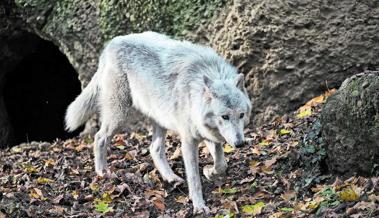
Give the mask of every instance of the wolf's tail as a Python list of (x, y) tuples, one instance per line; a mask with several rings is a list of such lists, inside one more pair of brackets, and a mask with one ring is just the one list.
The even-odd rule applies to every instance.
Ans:
[(89, 84), (85, 87), (81, 93), (69, 106), (66, 112), (65, 119), (65, 129), (70, 132), (74, 131), (76, 129), (90, 119), (93, 114), (97, 112), (97, 102), (99, 90), (97, 76), (97, 72), (91, 80)]

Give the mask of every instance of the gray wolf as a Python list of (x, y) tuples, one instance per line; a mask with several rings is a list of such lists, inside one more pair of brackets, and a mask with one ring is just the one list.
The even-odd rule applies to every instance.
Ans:
[(244, 86), (244, 78), (242, 74), (238, 74), (236, 69), (208, 47), (193, 44), (187, 41), (178, 41), (161, 34), (152, 32), (114, 37), (105, 47), (100, 57), (98, 69), (88, 85), (76, 99), (68, 107), (65, 119), (67, 130), (72, 131), (84, 123), (95, 113), (99, 113), (101, 126), (95, 137), (94, 145), (95, 167), (97, 174), (103, 175), (106, 165), (106, 148), (115, 133), (122, 131), (128, 119), (128, 112), (133, 107), (151, 119), (153, 123), (153, 133), (150, 151), (153, 161), (163, 179), (171, 183), (181, 183), (185, 181), (172, 171), (165, 154), (165, 141), (166, 130), (171, 130), (179, 134), (189, 190), (189, 196), (192, 201), (195, 213), (209, 212), (209, 208), (205, 204), (202, 193), (199, 169), (198, 144), (204, 140), (214, 160), (214, 166), (206, 166), (203, 170), (205, 176), (210, 180), (216, 179), (223, 175), (227, 167), (222, 146), (224, 141), (233, 146), (242, 146), (244, 141), (243, 128), (249, 122), (251, 103)]

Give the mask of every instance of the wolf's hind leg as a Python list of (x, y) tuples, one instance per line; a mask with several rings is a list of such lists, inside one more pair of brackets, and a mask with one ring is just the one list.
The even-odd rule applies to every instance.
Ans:
[(156, 167), (160, 173), (163, 179), (171, 183), (175, 183), (179, 184), (184, 182), (184, 180), (180, 177), (175, 174), (169, 165), (165, 152), (165, 142), (166, 129), (162, 128), (158, 124), (154, 124), (153, 128), (153, 132), (152, 143), (150, 146), (150, 153), (152, 157), (154, 163)]
[(222, 145), (206, 140), (205, 139), (205, 143), (210, 153), (214, 160), (214, 165), (212, 166), (208, 165), (204, 167), (203, 172), (206, 178), (211, 181), (217, 180), (221, 179), (224, 175), (226, 171), (227, 167), (227, 164), (225, 160), (223, 149)]
[(98, 132), (96, 133), (95, 138), (93, 150), (94, 152), (95, 172), (100, 176), (103, 176), (105, 171), (107, 167), (107, 162), (106, 158), (107, 154), (107, 148), (113, 136), (113, 134), (108, 132), (107, 130), (108, 128), (103, 124)]

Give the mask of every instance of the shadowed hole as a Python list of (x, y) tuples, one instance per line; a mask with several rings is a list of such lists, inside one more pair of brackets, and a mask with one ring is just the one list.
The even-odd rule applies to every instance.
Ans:
[(4, 97), (5, 105), (11, 125), (11, 139), (9, 144), (12, 145), (30, 141), (52, 141), (58, 138), (65, 139), (78, 134), (78, 132), (68, 133), (64, 131), (64, 115), (67, 107), (81, 91), (80, 83), (77, 77), (77, 73), (66, 58), (53, 43), (41, 39), (37, 37), (33, 36), (36, 45), (34, 50), (22, 59), (15, 69), (6, 74), (4, 88)]

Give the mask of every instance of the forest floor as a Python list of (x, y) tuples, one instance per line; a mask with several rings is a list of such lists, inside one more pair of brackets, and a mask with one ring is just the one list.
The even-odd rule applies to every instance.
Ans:
[[(155, 168), (149, 155), (148, 147), (151, 141), (151, 132), (142, 127), (137, 131), (115, 136), (108, 151), (108, 161), (112, 174), (104, 178), (96, 176), (93, 167), (92, 140), (79, 138), (51, 143), (28, 143), (0, 151), (0, 218), (7, 217), (160, 217), (193, 217), (192, 206), (187, 194), (187, 184), (175, 188), (164, 182)], [(273, 122), (257, 129), (247, 128), (245, 134), (247, 142), (245, 147), (236, 150), (226, 145), (224, 150), (229, 164), (225, 180), (218, 182), (210, 182), (202, 175), (203, 192), (206, 203), (210, 208), (212, 217), (270, 217), (274, 218), (295, 217), (379, 217), (379, 177), (366, 178), (354, 176), (345, 178), (336, 176), (327, 172), (325, 147), (320, 134), (319, 114), (326, 96), (322, 95), (313, 99), (297, 111), (279, 118)], [(167, 154), (175, 172), (184, 178), (184, 168), (180, 152), (180, 142), (177, 136), (169, 135), (166, 140)], [(200, 168), (213, 163), (205, 147), (200, 145)]]

